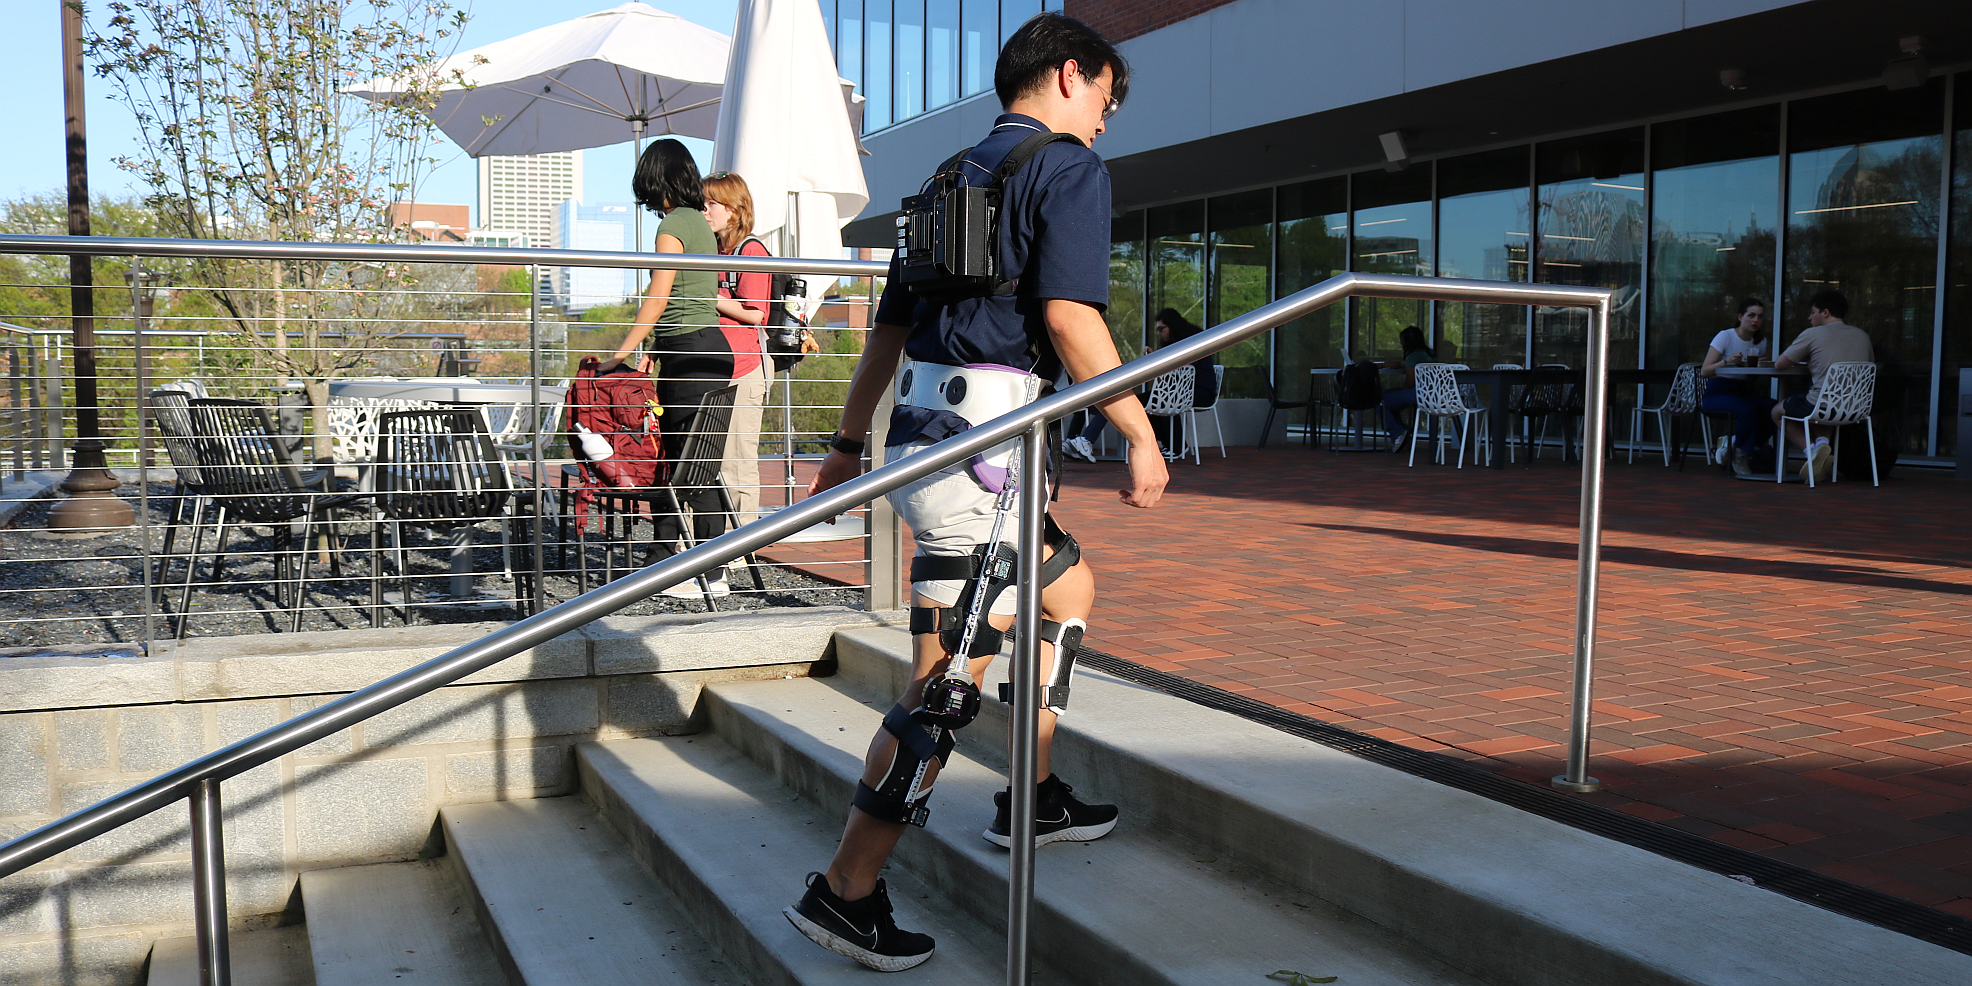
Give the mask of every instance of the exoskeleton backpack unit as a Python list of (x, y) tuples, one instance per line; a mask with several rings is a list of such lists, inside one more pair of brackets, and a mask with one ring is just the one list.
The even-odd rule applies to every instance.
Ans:
[[(897, 282), (918, 296), (934, 302), (1010, 294), (1014, 287), (1000, 267), (999, 237), (1001, 197), (1005, 183), (1046, 145), (1058, 141), (1081, 142), (1070, 134), (1038, 132), (1016, 144), (997, 168), (989, 170), (965, 160), (974, 148), (967, 148), (945, 161), (915, 195), (902, 200), (902, 214), (896, 220), (896, 254), (900, 261)], [(971, 175), (990, 176), (990, 184), (974, 184)]]

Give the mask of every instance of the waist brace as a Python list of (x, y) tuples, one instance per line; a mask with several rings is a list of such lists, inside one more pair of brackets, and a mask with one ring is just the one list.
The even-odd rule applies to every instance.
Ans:
[[(906, 360), (898, 381), (898, 404), (948, 412), (963, 420), (972, 428), (1033, 402), (1039, 395), (1043, 381), (1032, 373), (998, 365), (982, 364), (955, 366)], [(1020, 442), (1016, 437), (974, 456), (967, 467), (973, 476), (985, 489), (998, 495), (1010, 485), (1009, 463)]]

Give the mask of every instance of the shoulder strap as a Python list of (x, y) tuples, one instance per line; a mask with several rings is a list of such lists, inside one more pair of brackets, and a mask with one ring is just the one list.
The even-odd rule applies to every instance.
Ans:
[(1010, 178), (1018, 173), (1032, 157), (1048, 144), (1065, 141), (1081, 144), (1080, 140), (1069, 134), (1054, 132), (1040, 132), (1032, 135), (1024, 139), (1009, 152), (995, 172), (997, 178), (1002, 185)]

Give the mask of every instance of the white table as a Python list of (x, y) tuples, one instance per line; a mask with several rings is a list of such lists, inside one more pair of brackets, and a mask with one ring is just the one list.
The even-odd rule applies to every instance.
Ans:
[[(1778, 391), (1778, 381), (1782, 378), (1810, 376), (1808, 368), (1797, 364), (1784, 369), (1769, 365), (1759, 366), (1738, 366), (1720, 365), (1713, 370), (1717, 376), (1732, 379), (1750, 379), (1763, 378), (1770, 380), (1770, 396), (1780, 398)], [(1775, 454), (1784, 461), (1788, 454), (1787, 440), (1784, 433), (1777, 433), (1775, 437)], [(1769, 478), (1762, 473), (1734, 474), (1735, 478), (1748, 481), (1771, 482)], [(1778, 470), (1782, 475), (1781, 482), (1803, 482), (1798, 474), (1787, 471), (1783, 466)]]
[[(497, 384), (464, 377), (435, 377), (431, 378), (335, 380), (327, 384), (328, 392), (333, 396), (373, 399), (399, 399), (461, 404), (527, 403), (533, 401), (534, 387), (527, 384)], [(538, 390), (544, 403), (563, 400), (567, 388), (543, 384)]]

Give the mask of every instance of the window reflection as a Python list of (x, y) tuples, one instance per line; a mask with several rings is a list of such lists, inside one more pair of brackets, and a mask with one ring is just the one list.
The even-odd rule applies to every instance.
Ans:
[[(1396, 172), (1370, 172), (1353, 175), (1354, 237), (1350, 269), (1366, 272), (1429, 276), (1433, 265), (1431, 170), (1427, 164)], [(1352, 298), (1351, 338), (1347, 341), (1352, 355), (1397, 358), (1402, 351), (1397, 339), (1403, 328), (1415, 325), (1430, 332), (1429, 302), (1402, 299)]]
[[(1292, 294), (1348, 269), (1347, 178), (1338, 177), (1282, 186), (1278, 191), (1278, 267), (1276, 273), (1276, 297)], [(1331, 305), (1280, 327), (1275, 333), (1275, 384), (1282, 400), (1298, 400), (1307, 395), (1311, 368), (1339, 366), (1342, 358), (1344, 319), (1342, 305)]]
[[(1851, 306), (1846, 321), (1870, 333), (1879, 363), (1878, 406), (1904, 401), (1901, 436), (1905, 450), (1922, 453), (1928, 441), (1928, 384), (1932, 347), (1941, 154), (1942, 79), (1925, 88), (1897, 92), (1873, 89), (1793, 102), (1790, 107), (1785, 296), (1778, 334), (1784, 345), (1804, 330), (1808, 299), (1819, 289), (1841, 290)], [(1912, 386), (1911, 373), (1921, 373), (1922, 386)]]
[(894, 0), (896, 41), (895, 71), (896, 91), (894, 98), (895, 119), (901, 121), (923, 113), (926, 87), (925, 72), (926, 51), (925, 0)]
[[(1026, 21), (1042, 10), (1042, 3), (1038, 0), (1000, 0), (1000, 37), (1002, 43)], [(1060, 9), (1058, 3), (1055, 9)]]
[(927, 4), (927, 109), (934, 109), (954, 102), (958, 99), (960, 40), (958, 0), (930, 0)]
[(892, 121), (892, 59), (891, 0), (865, 0), (866, 26), (866, 43), (865, 132), (890, 125)]
[(1113, 221), (1111, 231), (1109, 303), (1104, 315), (1120, 355), (1125, 362), (1142, 355), (1145, 320), (1143, 306), (1145, 282), (1144, 213), (1138, 210)]
[[(838, 14), (836, 50), (837, 56), (837, 67), (840, 75), (858, 86), (861, 93), (867, 97), (870, 93), (865, 85), (862, 65), (864, 24), (862, 14), (864, 0), (838, 0), (837, 8)], [(866, 129), (873, 129), (874, 124), (868, 120), (868, 110), (865, 106)]]
[(993, 70), (998, 48), (998, 22), (999, 12), (996, 0), (963, 0), (962, 44), (963, 81), (962, 96), (993, 89)]
[[(1532, 232), (1529, 226), (1529, 157), (1525, 146), (1443, 160), (1438, 163), (1439, 215), (1437, 274), (1447, 277), (1508, 281), (1527, 281)], [(1437, 356), (1441, 359), (1481, 367), (1504, 363), (1525, 365), (1528, 311), (1525, 306), (1442, 302), (1438, 306)]]
[[(1273, 193), (1270, 188), (1213, 198), (1208, 202), (1210, 290), (1205, 320), (1199, 323), (1208, 328), (1268, 303), (1273, 249), (1272, 232)], [(1219, 363), (1225, 367), (1223, 396), (1231, 398), (1264, 397), (1271, 338), (1263, 336), (1242, 342), (1219, 354)]]
[(1951, 412), (1958, 406), (1960, 368), (1972, 365), (1972, 97), (1972, 73), (1958, 76), (1955, 107), (1950, 238), (1948, 255), (1945, 339), (1941, 382), (1942, 392), (1937, 424), (1939, 434), (1938, 455), (1955, 455), (1957, 447), (1957, 415)]
[[(1535, 151), (1540, 212), (1534, 276), (1540, 282), (1613, 288), (1616, 293), (1610, 317), (1610, 366), (1638, 366), (1639, 313), (1644, 227), (1643, 131), (1637, 129), (1544, 143)], [(1589, 316), (1585, 309), (1536, 309), (1533, 355), (1534, 364), (1560, 363), (1575, 367), (1584, 366)]]
[(1771, 317), (1778, 183), (1779, 107), (1759, 108), (1658, 125), (1653, 134), (1653, 214), (1651, 220), (1651, 281), (1647, 365), (1659, 369), (1702, 360), (1714, 335), (1735, 323), (1740, 299), (1750, 296), (1767, 302)]
[[(1146, 228), (1149, 266), (1147, 310), (1151, 314), (1170, 307), (1195, 323), (1204, 324), (1204, 209), (1202, 200), (1147, 209)], [(1147, 331), (1147, 326), (1139, 326), (1139, 333)]]

